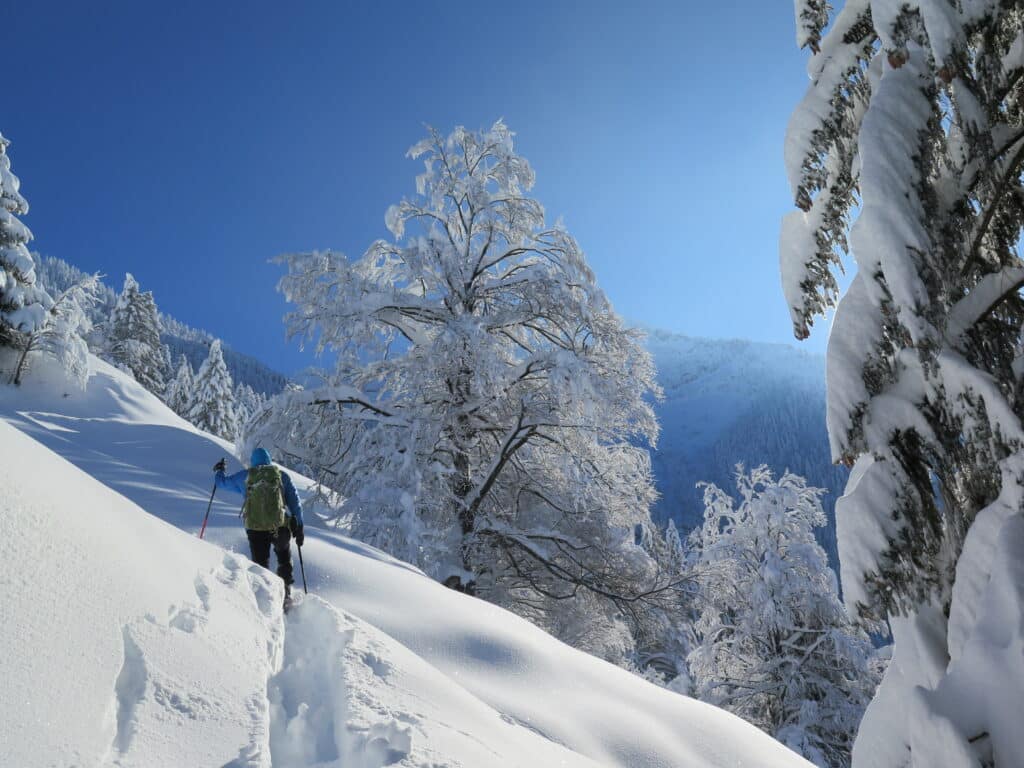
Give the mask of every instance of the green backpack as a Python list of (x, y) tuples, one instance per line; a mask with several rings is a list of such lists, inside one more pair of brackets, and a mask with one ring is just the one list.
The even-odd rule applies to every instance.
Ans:
[(283, 495), (283, 487), (280, 470), (272, 465), (263, 465), (250, 468), (246, 481), (246, 494), (243, 509), (243, 521), (246, 529), (260, 531), (274, 531), (285, 525), (285, 507)]

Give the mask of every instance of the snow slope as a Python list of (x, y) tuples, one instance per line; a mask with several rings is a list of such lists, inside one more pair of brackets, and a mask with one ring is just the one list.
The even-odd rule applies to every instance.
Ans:
[(269, 715), (265, 683), (279, 662), (283, 630), (276, 609), (282, 588), (266, 572), (235, 555), (183, 535), (67, 463), (8, 424), (0, 423), (0, 461), (3, 489), (0, 514), (10, 535), (0, 538), (1, 584), (4, 617), (0, 625), (0, 751), (3, 766), (174, 766), (224, 765), (253, 751), (267, 751)]
[[(14, 766), (346, 766), (654, 766), (804, 766), (808, 764), (765, 735), (729, 714), (648, 684), (633, 675), (562, 644), (509, 612), (443, 588), (414, 568), (308, 520), (304, 557), (311, 594), (283, 620), (278, 581), (240, 556), (195, 539), (212, 483), (209, 468), (229, 446), (189, 426), (122, 373), (94, 359), (96, 373), (85, 393), (67, 390), (41, 367), (23, 390), (0, 386), (0, 515), (18, 535), (0, 538), (4, 619), (0, 624), (0, 763)], [(245, 554), (236, 498), (215, 500), (207, 540)]]

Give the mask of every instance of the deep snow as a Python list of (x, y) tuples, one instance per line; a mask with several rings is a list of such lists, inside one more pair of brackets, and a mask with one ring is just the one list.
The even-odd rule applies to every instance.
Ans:
[(724, 712), (659, 688), (611, 665), (572, 649), (502, 609), (443, 588), (410, 566), (331, 530), (316, 529), (315, 514), (307, 514), (306, 570), (312, 592), (285, 618), (280, 614), (280, 582), (229, 549), (246, 553), (236, 497), (216, 499), (205, 543), (195, 539), (213, 480), (209, 468), (231, 446), (189, 426), (127, 376), (94, 358), (96, 373), (84, 394), (67, 388), (41, 368), (23, 389), (0, 389), (0, 515), (17, 535), (0, 538), (4, 619), (0, 623), (0, 751), (5, 766), (247, 766), (433, 766), (802, 766), (808, 764), (759, 731)]

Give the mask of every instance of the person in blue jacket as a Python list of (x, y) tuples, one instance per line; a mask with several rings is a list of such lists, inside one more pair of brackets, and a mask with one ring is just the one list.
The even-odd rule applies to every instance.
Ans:
[(270, 550), (273, 546), (277, 561), (277, 573), (286, 584), (286, 602), (290, 601), (290, 589), (293, 579), (290, 545), (292, 536), (300, 548), (304, 541), (302, 507), (290, 476), (273, 465), (269, 451), (258, 447), (251, 454), (250, 467), (230, 475), (225, 474), (226, 466), (223, 458), (214, 466), (216, 487), (236, 492), (245, 496), (242, 514), (250, 547), (252, 560), (264, 568), (269, 568)]

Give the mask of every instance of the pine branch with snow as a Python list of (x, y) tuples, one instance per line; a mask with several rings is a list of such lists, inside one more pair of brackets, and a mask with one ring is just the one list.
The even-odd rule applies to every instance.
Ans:
[[(1020, 754), (1017, 722), (992, 708), (962, 706), (979, 689), (994, 701), (1020, 699), (1019, 664), (993, 665), (1001, 650), (986, 645), (991, 636), (1022, 637), (1016, 617), (1024, 604), (1024, 585), (1013, 573), (1024, 509), (1024, 367), (1020, 364), (1024, 341), (1024, 266), (1018, 248), (1024, 223), (1024, 10), (1020, 3), (853, 0), (831, 17), (819, 47), (807, 33), (797, 37), (816, 51), (810, 60), (811, 85), (791, 121), (786, 142), (787, 165), (797, 208), (783, 223), (781, 250), (783, 285), (797, 336), (804, 337), (815, 317), (835, 308), (828, 353), (828, 424), (833, 457), (854, 467), (837, 515), (844, 596), (849, 607), (870, 622), (890, 621), (897, 639), (892, 663), (854, 750), (854, 766), (1012, 765)], [(851, 284), (840, 298), (834, 273), (849, 246), (857, 268)]]

